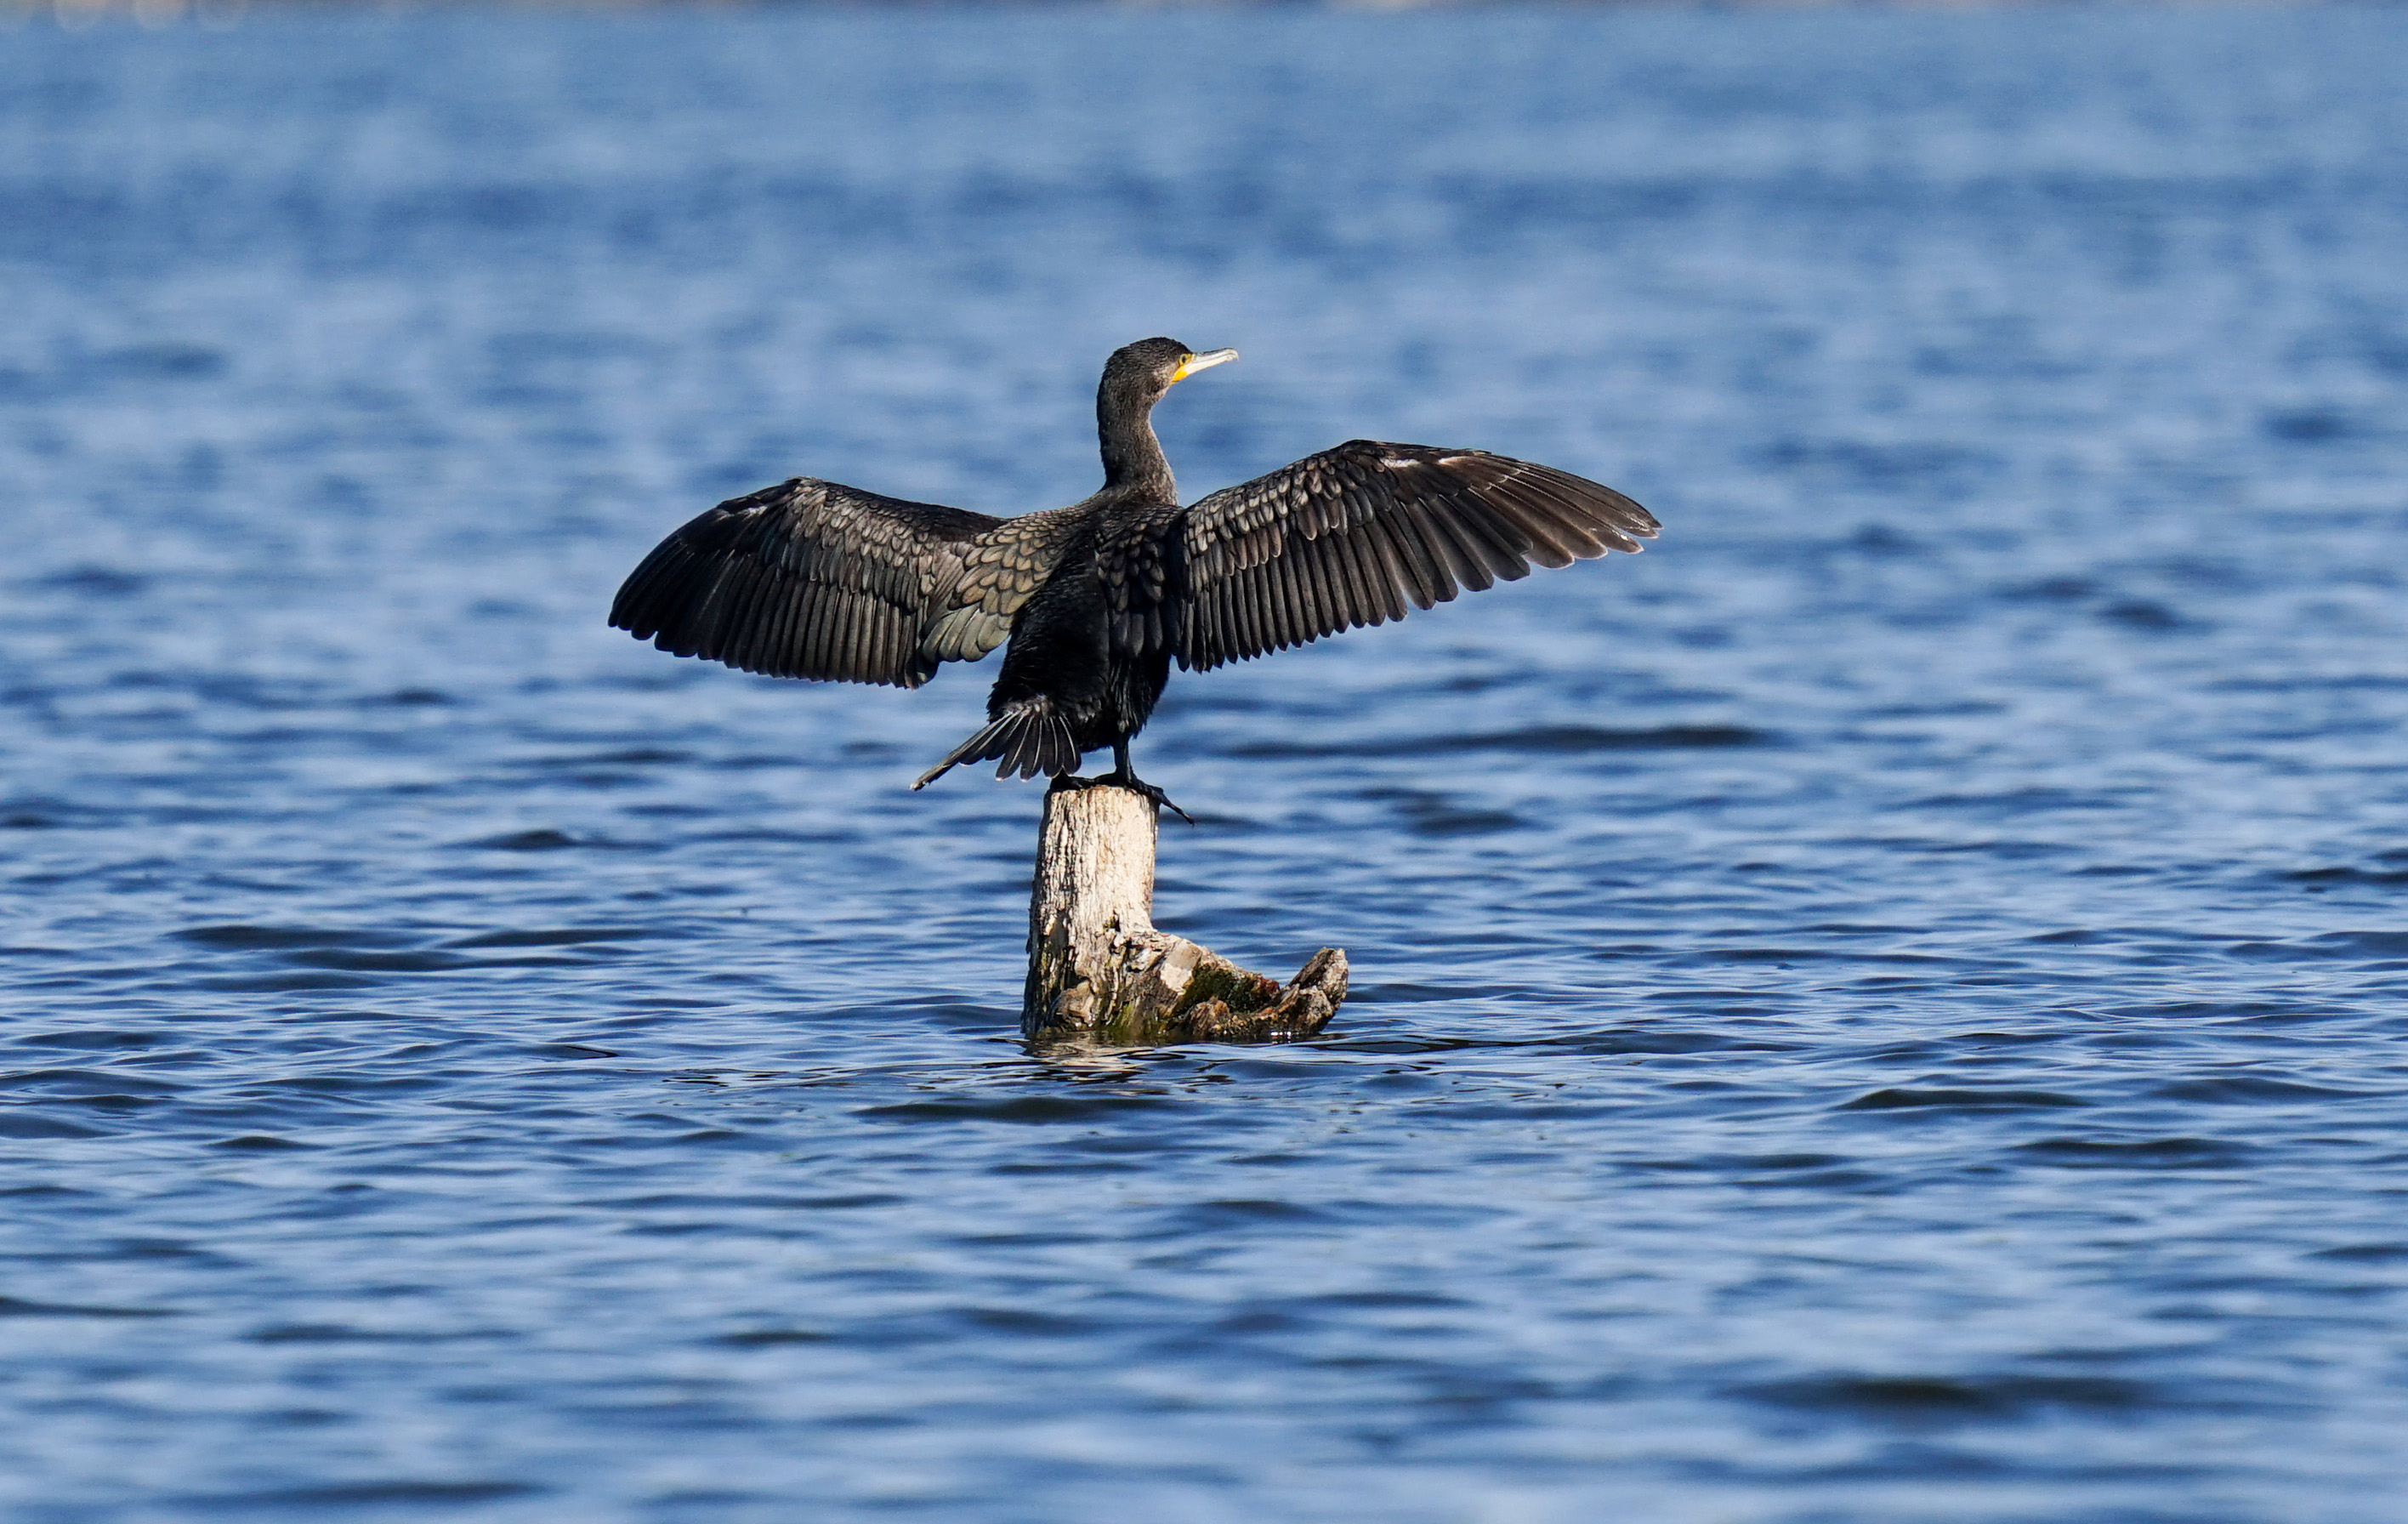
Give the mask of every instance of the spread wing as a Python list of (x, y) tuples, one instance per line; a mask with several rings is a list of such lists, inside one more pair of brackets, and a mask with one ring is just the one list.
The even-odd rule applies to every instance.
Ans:
[(962, 550), (960, 569), (940, 579), (932, 595), (932, 614), (921, 649), (929, 660), (977, 660), (1009, 638), (1014, 614), (1064, 556), (1082, 517), (1075, 507), (1035, 512), (998, 523)]
[(1051, 568), (1041, 558), (1059, 511), (1007, 520), (936, 505), (893, 499), (833, 482), (798, 478), (712, 508), (671, 534), (639, 564), (619, 590), (609, 622), (675, 654), (699, 656), (763, 674), (916, 687), (933, 676), (940, 660), (977, 659), (1009, 635), (1010, 616)]
[(1462, 587), (1480, 590), (1527, 575), (1532, 564), (1556, 568), (1617, 550), (1636, 554), (1660, 525), (1643, 507), (1614, 490), (1554, 468), (1474, 451), (1354, 440), (1205, 497), (1186, 510), (1179, 548), (1183, 582), (1174, 637), (1182, 666), (1202, 670), (1366, 625), (1377, 625), (1455, 597)]

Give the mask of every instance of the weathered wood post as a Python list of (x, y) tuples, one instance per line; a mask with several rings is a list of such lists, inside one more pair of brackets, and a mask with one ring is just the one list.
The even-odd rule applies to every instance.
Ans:
[(1323, 947), (1288, 985), (1239, 967), (1200, 945), (1156, 929), (1151, 921), (1159, 807), (1135, 791), (1102, 784), (1065, 784), (1057, 780), (1045, 798), (1031, 908), (1028, 969), (1022, 1028), (1028, 1038), (1068, 1038), (1125, 1045), (1190, 1041), (1274, 1041), (1309, 1035), (1325, 1027), (1347, 994), (1348, 964), (1342, 950)]

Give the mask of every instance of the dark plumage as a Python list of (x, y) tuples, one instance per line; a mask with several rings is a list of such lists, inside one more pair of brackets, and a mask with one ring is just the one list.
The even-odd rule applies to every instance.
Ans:
[(1237, 356), (1226, 350), (1199, 355), (1165, 338), (1125, 346), (1109, 359), (1096, 399), (1105, 485), (1070, 507), (1005, 520), (801, 477), (719, 505), (677, 530), (644, 559), (620, 589), (609, 622), (668, 651), (773, 675), (919, 686), (946, 660), (975, 660), (1010, 640), (987, 708), (991, 721), (914, 784), (921, 787), (958, 763), (998, 759), (998, 777), (1069, 774), (1086, 751), (1113, 748), (1117, 781), (1136, 785), (1126, 750), (1166, 685), (1170, 661), (1198, 671), (1391, 618), (1546, 567), (1640, 548), (1658, 522), (1628, 496), (1569, 473), (1479, 452), (1354, 440), (1182, 507), (1149, 413), (1176, 380)]

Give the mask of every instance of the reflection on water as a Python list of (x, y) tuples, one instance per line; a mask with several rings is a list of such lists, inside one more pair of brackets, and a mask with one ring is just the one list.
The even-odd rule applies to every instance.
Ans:
[[(2396, 10), (1057, 14), (261, 15), (232, 32), (21, 29), (0, 71), (0, 943), (9, 1011), (0, 1032), (0, 1482), (11, 1517), (790, 1519), (796, 1511), (976, 1518), (2389, 1520), (2400, 1491), (2403, 954), (2408, 211)], [(1139, 762), (1203, 822), (1164, 833), (1160, 921), (1257, 968), (1347, 946), (1357, 991), (1326, 1039), (1278, 1048), (1030, 1055), (1013, 1032), (1037, 788), (912, 777), (975, 723), (985, 669), (907, 695), (779, 683), (666, 659), (601, 625), (619, 576), (700, 505), (798, 471), (995, 512), (1068, 502), (1092, 486), (1094, 369), (1113, 345), (1154, 332), (1245, 352), (1157, 415), (1190, 496), (1355, 435), (1480, 447), (1554, 463), (1629, 490), (1668, 525), (1648, 555), (1548, 574), (1274, 660), (1173, 681)]]

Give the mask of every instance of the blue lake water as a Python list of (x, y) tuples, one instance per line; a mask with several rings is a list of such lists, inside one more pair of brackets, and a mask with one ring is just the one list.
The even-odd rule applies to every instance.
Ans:
[[(2384, 1521), (2408, 1514), (2408, 10), (2051, 8), (1987, 11), (715, 11), (597, 16), (253, 12), (237, 26), (0, 30), (0, 1516), (39, 1523), (177, 1519), (1779, 1521)], [(1112, 346), (1156, 332), (1245, 357), (1178, 389), (1158, 420), (1191, 496), (1354, 435), (1498, 450), (1614, 482), (1666, 522), (1649, 554), (1557, 572), (1264, 663), (1174, 681), (1137, 760), (1201, 821), (1164, 831), (1160, 920), (1251, 965), (1287, 972), (1325, 941), (1351, 950), (1357, 991), (1326, 1038), (1293, 1046), (1031, 1055), (1014, 1034), (1038, 789), (960, 773), (916, 796), (909, 779), (977, 725), (991, 663), (909, 694), (776, 683), (666, 657), (602, 626), (616, 582), (666, 529), (716, 499), (796, 472), (1003, 513), (1090, 491), (1094, 375)]]

